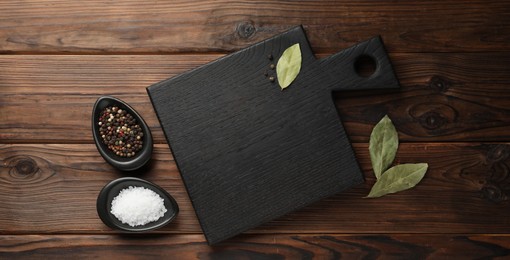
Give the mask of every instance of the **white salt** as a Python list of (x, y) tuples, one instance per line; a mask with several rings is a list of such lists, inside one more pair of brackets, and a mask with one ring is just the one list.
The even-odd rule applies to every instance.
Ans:
[(155, 192), (153, 190), (142, 187), (136, 187), (130, 186), (122, 190), (119, 193), (113, 200), (111, 204), (111, 212), (119, 221), (132, 227), (143, 225), (153, 222), (164, 216), (164, 214), (167, 210), (164, 205), (164, 200)]

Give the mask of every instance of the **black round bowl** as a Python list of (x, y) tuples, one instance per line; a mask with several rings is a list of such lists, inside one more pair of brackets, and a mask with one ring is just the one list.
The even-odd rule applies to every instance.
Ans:
[[(121, 100), (110, 96), (103, 96), (96, 101), (93, 108), (92, 123), (92, 130), (95, 143), (98, 150), (102, 157), (110, 164), (120, 170), (125, 171), (132, 171), (140, 168), (146, 164), (151, 158), (153, 147), (153, 142), (150, 130), (143, 118), (129, 105)], [(138, 152), (135, 156), (129, 158), (121, 157), (112, 152), (102, 141), (100, 136), (98, 123), (101, 112), (108, 106), (116, 106), (130, 113), (137, 121), (141, 127), (144, 134), (142, 140), (143, 141), (142, 150)]]
[[(152, 183), (142, 179), (131, 177), (123, 177), (115, 180), (107, 184), (101, 191), (98, 196), (96, 205), (98, 214), (103, 223), (111, 228), (127, 232), (141, 232), (148, 231), (160, 228), (166, 225), (176, 218), (179, 211), (178, 205), (172, 196), (163, 189)], [(117, 196), (121, 190), (130, 187), (128, 186), (138, 187), (142, 187), (150, 189), (158, 194), (164, 201), (164, 205), (167, 210), (163, 217), (154, 222), (149, 223), (145, 225), (137, 226), (133, 227), (123, 223), (116, 218), (111, 212), (111, 201)]]

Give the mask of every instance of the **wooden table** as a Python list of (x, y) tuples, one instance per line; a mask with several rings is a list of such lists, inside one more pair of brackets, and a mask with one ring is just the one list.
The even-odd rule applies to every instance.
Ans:
[[(510, 74), (510, 3), (506, 1), (464, 1), (458, 0), (393, 2), (386, 1), (72, 1), (31, 0), (27, 1), (1, 1), (0, 6), (0, 175), (0, 258), (117, 257), (153, 257), (162, 255), (183, 258), (338, 258), (444, 258), (451, 257), (474, 258), (510, 255)], [(302, 23), (315, 53), (324, 57), (378, 34), (383, 37), (402, 87), (398, 92), (353, 92), (334, 95), (339, 112), (367, 180), (364, 184), (268, 223), (211, 248), (207, 245), (145, 89), (150, 84), (181, 73), (286, 30)], [(91, 134), (90, 118), (93, 103), (100, 95), (113, 95), (126, 101), (140, 112), (150, 126), (156, 143), (151, 167), (138, 175), (168, 190), (179, 203), (181, 211), (176, 221), (158, 231), (144, 235), (120, 235), (104, 225), (96, 214), (95, 204), (98, 192), (107, 182), (126, 175), (109, 166), (96, 151)], [(401, 142), (396, 163), (427, 162), (430, 170), (415, 189), (376, 199), (363, 199), (375, 181), (368, 153), (368, 140), (372, 127), (386, 113), (394, 120)]]

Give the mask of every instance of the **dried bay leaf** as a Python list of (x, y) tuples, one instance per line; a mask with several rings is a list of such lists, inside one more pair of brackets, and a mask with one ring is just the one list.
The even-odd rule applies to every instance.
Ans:
[(285, 50), (282, 55), (279, 59), (276, 68), (276, 72), (279, 84), (282, 90), (288, 87), (295, 79), (299, 73), (301, 68), (302, 58), (300, 47), (299, 43), (296, 43)]
[(396, 155), (399, 143), (398, 138), (398, 133), (387, 114), (373, 129), (370, 138), (369, 149), (372, 165), (377, 180), (366, 198), (374, 198), (409, 189), (413, 187), (421, 181), (428, 168), (428, 163), (408, 164), (403, 164), (395, 166), (389, 169), (388, 168), (392, 163)]
[(374, 128), (370, 136), (369, 147), (370, 156), (372, 165), (375, 175), (377, 179), (381, 178), (382, 173), (391, 165), (395, 157), (399, 143), (398, 139), (398, 135), (396, 130), (390, 118), (386, 114)]
[(421, 181), (425, 174), (428, 168), (428, 163), (419, 163), (417, 164), (403, 164), (397, 165), (389, 169), (385, 172), (381, 176), (374, 185), (369, 193), (366, 198), (372, 198), (384, 196), (384, 195), (401, 191), (406, 190), (413, 187)]

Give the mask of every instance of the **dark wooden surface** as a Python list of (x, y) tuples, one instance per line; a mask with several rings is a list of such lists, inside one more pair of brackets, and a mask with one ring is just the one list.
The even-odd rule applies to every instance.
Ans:
[[(73, 256), (110, 258), (114, 257), (171, 256), (190, 258), (336, 258), (484, 258), (510, 255), (510, 48), (510, 4), (506, 1), (411, 1), (396, 3), (392, 1), (202, 1), (198, 2), (128, 1), (3, 1), (0, 5), (0, 127), (0, 258), (31, 258)], [(324, 57), (378, 34), (382, 36), (402, 86), (401, 91), (376, 93), (360, 91), (334, 94), (335, 102), (366, 179), (366, 183), (261, 226), (215, 247), (207, 246), (145, 89), (151, 84), (186, 71), (293, 27), (303, 23), (314, 52)], [(93, 145), (89, 122), (92, 106), (97, 97), (105, 94), (114, 95), (128, 102), (140, 112), (150, 126), (156, 142), (153, 165), (140, 173), (141, 177), (159, 184), (175, 196), (181, 207), (180, 215), (174, 223), (152, 234), (140, 236), (122, 236), (103, 225), (95, 213), (95, 198), (104, 184), (123, 175), (106, 164)], [(374, 181), (367, 149), (370, 129), (385, 114), (389, 114), (396, 126), (402, 143), (397, 156), (397, 162), (427, 162), (430, 166), (427, 175), (415, 189), (373, 200), (364, 199)]]
[[(212, 245), (308, 205), (362, 183), (363, 177), (333, 101), (332, 91), (379, 89), (399, 89), (399, 84), (380, 37), (375, 37), (320, 60), (316, 59), (311, 51), (305, 32), (300, 25), (290, 30), (173, 78), (151, 85), (147, 90), (195, 210), (206, 239)], [(277, 82), (269, 80), (268, 76), (275, 77), (274, 70), (269, 69), (282, 55), (286, 49), (297, 44), (300, 51), (300, 71), (290, 88), (282, 90)], [(357, 75), (354, 66), (356, 59), (363, 55), (372, 57), (378, 65), (377, 71), (370, 78)]]

